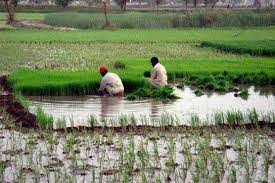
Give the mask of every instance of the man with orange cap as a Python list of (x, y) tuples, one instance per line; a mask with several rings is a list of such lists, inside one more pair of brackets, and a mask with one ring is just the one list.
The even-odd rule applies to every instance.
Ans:
[(112, 96), (123, 96), (124, 92), (124, 88), (123, 84), (121, 80), (117, 74), (108, 72), (107, 68), (105, 67), (101, 67), (100, 66), (99, 71), (103, 78), (102, 79), (99, 90), (98, 90), (101, 95), (107, 95), (105, 94)]

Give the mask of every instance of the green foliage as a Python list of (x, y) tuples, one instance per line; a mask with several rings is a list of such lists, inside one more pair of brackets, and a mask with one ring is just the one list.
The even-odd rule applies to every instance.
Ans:
[(53, 128), (53, 125), (54, 121), (53, 116), (50, 115), (45, 113), (43, 109), (40, 107), (38, 107), (36, 111), (36, 117), (39, 127), (44, 128), (49, 128), (49, 129)]
[[(205, 10), (201, 10), (197, 11), (193, 11), (186, 14), (180, 13), (149, 13), (131, 12), (122, 14), (114, 13), (109, 15), (109, 21), (113, 24), (118, 28), (129, 29), (152, 29), (150, 28), (159, 29), (172, 28), (195, 27), (242, 27), (269, 26), (275, 24), (275, 16), (274, 11), (270, 11), (265, 13), (260, 13), (253, 11), (246, 10), (234, 11), (212, 10), (211, 11)], [(85, 13), (68, 12), (64, 13), (56, 13), (48, 14), (43, 21), (47, 24), (61, 26), (71, 27), (83, 29), (96, 29), (101, 28), (105, 21), (103, 14), (93, 13)], [(58, 0), (61, 1), (66, 1), (64, 0)]]
[(275, 41), (273, 40), (267, 41), (269, 40), (265, 40), (263, 41), (221, 41), (209, 42), (211, 41), (202, 42), (201, 46), (206, 47), (210, 47), (221, 50), (227, 52), (237, 53), (242, 54), (246, 54), (244, 53), (250, 54), (256, 56), (275, 56)]
[(227, 111), (226, 114), (226, 119), (228, 124), (233, 125), (239, 125), (244, 123), (244, 114), (240, 111)]
[(249, 92), (247, 88), (245, 88), (240, 91), (240, 96), (243, 97), (248, 97), (249, 93)]
[(173, 93), (174, 91), (174, 89), (168, 86), (164, 86), (166, 87), (154, 88), (145, 88), (147, 87), (140, 88), (128, 95), (127, 98), (129, 100), (134, 100), (148, 98), (154, 98), (160, 100), (168, 100), (177, 99), (178, 97)]
[[(230, 60), (217, 59), (215, 60), (164, 60), (162, 63), (168, 72), (168, 78), (172, 78), (172, 75), (178, 78), (185, 78), (203, 89), (207, 89), (226, 92), (232, 90), (232, 83), (243, 84), (270, 85), (275, 85), (275, 63), (270, 60), (249, 60), (243, 61), (242, 59)], [(75, 95), (94, 94), (99, 86), (101, 78), (96, 70), (78, 71), (60, 71), (38, 70), (18, 70), (9, 76), (9, 81), (16, 92), (20, 92), (25, 95)], [(152, 95), (148, 88), (143, 88), (149, 84), (143, 77), (143, 72), (149, 72), (150, 65), (148, 64), (148, 60), (126, 60), (122, 62), (127, 66), (125, 70), (114, 70), (122, 79), (126, 92), (131, 92), (139, 88), (142, 88), (137, 91), (136, 96), (145, 97)], [(163, 95), (169, 93), (166, 89), (159, 92)], [(155, 90), (154, 97), (158, 98), (159, 93)], [(134, 98), (133, 94), (129, 99)]]
[(70, 2), (74, 0), (55, 0), (55, 4), (64, 8), (67, 7)]

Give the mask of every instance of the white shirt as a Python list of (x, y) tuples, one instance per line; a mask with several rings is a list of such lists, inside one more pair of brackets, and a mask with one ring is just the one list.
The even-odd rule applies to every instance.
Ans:
[(154, 67), (152, 72), (151, 79), (152, 85), (157, 87), (158, 86), (163, 86), (167, 85), (167, 73), (165, 67), (159, 63), (157, 63)]
[(108, 91), (110, 87), (111, 88), (113, 92), (113, 94), (116, 94), (124, 91), (124, 87), (121, 80), (117, 74), (108, 72), (102, 79), (101, 82), (100, 86), (99, 91), (103, 91), (108, 88)]

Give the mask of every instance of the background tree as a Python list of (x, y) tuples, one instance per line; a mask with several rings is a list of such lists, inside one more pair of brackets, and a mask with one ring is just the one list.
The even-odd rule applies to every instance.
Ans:
[(64, 8), (68, 6), (69, 3), (73, 1), (74, 0), (55, 0), (55, 4)]
[(15, 20), (15, 12), (14, 8), (17, 4), (15, 5), (13, 0), (3, 0), (5, 9), (7, 13), (7, 24), (10, 24), (14, 22)]
[(126, 11), (126, 6), (127, 0), (114, 0), (114, 2), (116, 2), (120, 7), (122, 11)]
[(155, 1), (157, 8), (157, 12), (159, 10), (159, 6), (162, 2), (162, 0), (156, 0), (156, 3)]
[(197, 0), (193, 0), (194, 9), (195, 8), (197, 7)]
[(188, 0), (183, 0), (183, 5), (185, 5), (185, 8), (187, 11), (188, 7)]

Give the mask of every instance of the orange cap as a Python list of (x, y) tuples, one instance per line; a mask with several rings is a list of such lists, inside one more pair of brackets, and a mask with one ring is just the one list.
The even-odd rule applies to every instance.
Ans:
[(105, 73), (107, 70), (107, 68), (103, 66), (99, 68), (99, 72), (101, 73)]

